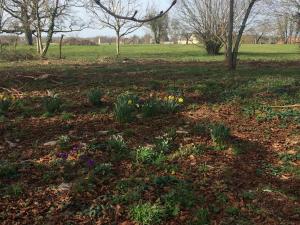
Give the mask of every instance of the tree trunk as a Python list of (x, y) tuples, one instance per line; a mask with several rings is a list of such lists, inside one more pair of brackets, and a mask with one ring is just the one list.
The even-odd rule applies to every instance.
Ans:
[(235, 69), (234, 64), (234, 59), (232, 50), (233, 46), (233, 38), (234, 20), (234, 0), (230, 0), (230, 6), (229, 21), (228, 38), (227, 55), (227, 59), (228, 69), (232, 70)]
[(51, 22), (49, 28), (47, 37), (46, 41), (45, 46), (42, 51), (41, 57), (44, 58), (46, 55), (48, 51), (50, 44), (52, 41), (53, 33), (54, 35), (55, 20), (57, 16), (58, 7), (59, 3), (59, 0), (56, 0), (55, 8), (54, 8), (52, 13), (51, 14)]
[(117, 32), (116, 43), (116, 51), (118, 57), (120, 54), (120, 36), (119, 32)]
[(59, 59), (62, 59), (62, 47), (64, 35), (61, 35), (60, 41), (59, 44)]
[(27, 44), (31, 46), (33, 45), (33, 38), (32, 31), (29, 25), (24, 25), (24, 29), (25, 37)]
[[(239, 53), (239, 49), (242, 37), (248, 20), (251, 12), (255, 3), (258, 0), (252, 0), (249, 4), (248, 9), (247, 7), (246, 13), (244, 17), (243, 21), (238, 34), (237, 39), (235, 43), (235, 45), (232, 52), (232, 60), (231, 69), (235, 70), (236, 69), (238, 53)], [(232, 1), (234, 0), (230, 0)]]

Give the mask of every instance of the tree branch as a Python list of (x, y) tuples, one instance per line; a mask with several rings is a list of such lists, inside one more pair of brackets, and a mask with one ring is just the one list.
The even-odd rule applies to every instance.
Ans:
[(153, 17), (149, 18), (141, 19), (137, 19), (136, 16), (138, 12), (137, 9), (131, 17), (119, 15), (115, 13), (110, 10), (105, 6), (101, 3), (101, 0), (94, 0), (97, 5), (99, 6), (106, 12), (112, 16), (119, 19), (128, 20), (135, 21), (133, 22), (146, 23), (152, 21), (164, 16), (165, 15), (174, 7), (177, 2), (177, 0), (173, 0), (172, 4), (170, 6), (166, 11), (162, 11), (157, 15)]

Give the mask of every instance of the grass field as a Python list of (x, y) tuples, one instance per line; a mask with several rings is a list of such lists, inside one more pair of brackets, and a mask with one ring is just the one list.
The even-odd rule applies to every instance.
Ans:
[[(132, 59), (155, 60), (180, 61), (223, 61), (224, 58), (223, 54), (216, 56), (208, 56), (203, 47), (192, 45), (126, 45), (121, 47), (121, 53), (122, 57), (127, 57)], [(288, 61), (292, 60), (295, 61), (300, 60), (300, 49), (298, 45), (242, 45), (241, 49), (240, 58), (242, 60), (261, 60), (268, 61), (272, 60), (277, 61)], [(103, 45), (101, 46), (63, 46), (63, 55), (66, 59), (75, 60), (96, 60), (105, 57), (115, 57), (115, 45)], [(49, 53), (49, 57), (57, 58), (59, 50), (57, 46), (51, 46)], [(24, 47), (19, 47), (20, 51), (24, 49)], [(31, 49), (34, 53), (35, 48)]]
[[(257, 46), (242, 46), (241, 61), (237, 71), (229, 72), (223, 62), (223, 56), (207, 57), (201, 49), (191, 46), (123, 46), (123, 56), (134, 60), (96, 60), (105, 57), (113, 57), (114, 46), (79, 47), (69, 46), (64, 47), (65, 61), (55, 59), (13, 62), (1, 62), (0, 70), (0, 224), (90, 224), (153, 225), (158, 224), (177, 225), (253, 225), (298, 225), (300, 220), (300, 110), (297, 106), (300, 102), (300, 67), (298, 46), (267, 45)], [(56, 49), (51, 47), (50, 56), (55, 57)]]

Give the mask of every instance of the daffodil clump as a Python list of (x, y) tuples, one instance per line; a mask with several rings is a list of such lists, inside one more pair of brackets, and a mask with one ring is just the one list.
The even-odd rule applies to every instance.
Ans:
[(117, 100), (115, 104), (114, 111), (114, 115), (118, 122), (124, 123), (131, 122), (134, 118), (134, 113), (139, 107), (138, 101), (138, 97), (130, 93), (126, 92), (118, 96)]
[(173, 113), (178, 111), (180, 107), (180, 106), (184, 104), (184, 99), (183, 97), (173, 96), (175, 95), (171, 95), (169, 96), (164, 98), (163, 105), (162, 103), (163, 107), (167, 113)]
[(0, 116), (6, 114), (11, 106), (13, 101), (13, 98), (9, 96), (4, 94), (0, 94)]
[(103, 95), (100, 89), (98, 88), (94, 88), (96, 89), (92, 89), (88, 92), (87, 96), (90, 103), (94, 106), (99, 107), (102, 103), (102, 99)]

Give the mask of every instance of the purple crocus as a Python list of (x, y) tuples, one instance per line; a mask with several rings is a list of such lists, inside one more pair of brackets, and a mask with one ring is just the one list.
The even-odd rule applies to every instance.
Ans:
[(88, 167), (91, 168), (95, 165), (95, 161), (92, 159), (88, 159), (87, 162), (86, 162)]
[(63, 160), (67, 160), (67, 159), (69, 155), (69, 154), (65, 152), (61, 152), (57, 154), (57, 157), (63, 159)]
[(71, 151), (69, 152), (72, 154), (76, 154), (77, 153), (79, 149), (79, 144), (78, 146), (77, 144), (73, 146)]

